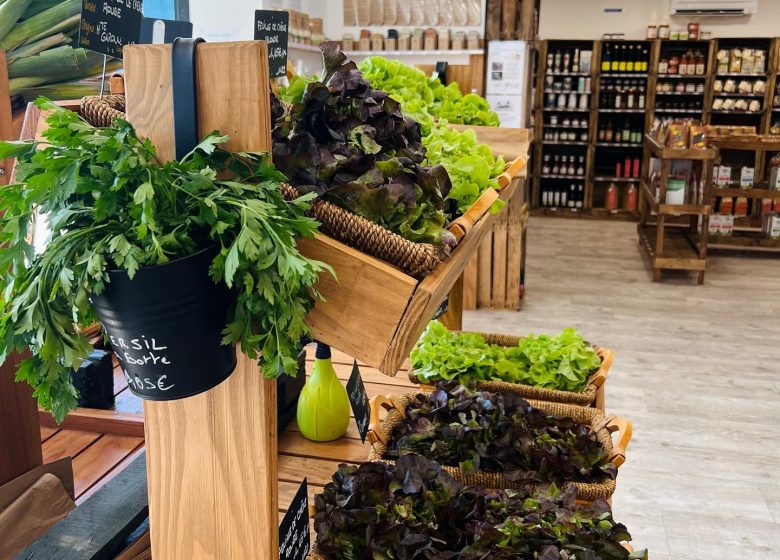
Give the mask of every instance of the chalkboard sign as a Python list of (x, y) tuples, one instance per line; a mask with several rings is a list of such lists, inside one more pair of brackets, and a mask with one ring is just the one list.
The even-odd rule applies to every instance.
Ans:
[(142, 0), (82, 0), (78, 45), (86, 49), (117, 58), (121, 58), (123, 46), (139, 42), (140, 29), (142, 17)]
[(367, 436), (370, 419), (370, 412), (369, 401), (356, 360), (353, 364), (352, 372), (347, 385), (347, 391), (361, 439), (364, 443)]
[(286, 75), (288, 36), (289, 13), (285, 11), (265, 10), (255, 10), (254, 40), (266, 40), (268, 47), (270, 78), (282, 77)]
[(171, 44), (177, 38), (192, 38), (193, 25), (191, 22), (150, 18), (143, 18), (141, 23), (139, 43), (144, 44)]
[(279, 560), (305, 560), (310, 550), (311, 537), (310, 532), (307, 479), (304, 479), (289, 507), (279, 527)]

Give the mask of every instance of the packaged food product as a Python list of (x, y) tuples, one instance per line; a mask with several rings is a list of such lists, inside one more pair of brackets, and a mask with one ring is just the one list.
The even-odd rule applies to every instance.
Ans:
[(729, 51), (725, 49), (721, 49), (716, 53), (717, 69), (717, 73), (727, 73), (729, 70)]
[(747, 215), (748, 205), (748, 200), (746, 196), (737, 197), (736, 202), (734, 208), (734, 215), (738, 217), (744, 217)]
[(755, 50), (753, 49), (746, 48), (742, 50), (741, 72), (745, 74), (751, 74), (754, 72)]
[(397, 21), (397, 16), (398, 0), (383, 0), (384, 24), (387, 26), (392, 25), (396, 25)]
[(752, 93), (761, 94), (765, 93), (766, 87), (766, 82), (763, 80), (758, 80), (753, 83), (752, 89)]
[(357, 0), (343, 0), (343, 22), (345, 26), (349, 27), (358, 25), (357, 20)]
[(740, 93), (745, 93), (743, 94), (752, 93), (753, 85), (747, 80), (742, 80), (738, 83), (737, 87), (737, 91)]
[(754, 62), (753, 71), (758, 74), (762, 74), (766, 72), (766, 50), (756, 50)]
[(728, 98), (723, 101), (723, 105), (722, 109), (725, 111), (730, 111), (735, 109), (736, 102), (734, 99)]
[(716, 98), (713, 100), (712, 109), (715, 111), (719, 111), (723, 109), (723, 101), (725, 101), (721, 98)]
[(724, 84), (723, 88), (723, 92), (728, 93), (734, 93), (736, 90), (736, 80), (732, 79), (727, 79)]
[(687, 126), (683, 123), (673, 123), (668, 126), (667, 146), (671, 148), (681, 149), (687, 147)]
[(766, 198), (761, 200), (761, 213), (763, 214), (767, 214), (772, 213), (773, 205), (773, 200), (771, 199)]
[(342, 41), (342, 47), (344, 51), (350, 51), (354, 50), (354, 37), (350, 34), (344, 34)]
[(371, 21), (371, 0), (355, 0), (357, 19), (357, 25), (362, 27), (370, 25)]
[(743, 52), (740, 48), (735, 48), (730, 51), (729, 59), (728, 72), (731, 73), (741, 73), (742, 69), (742, 60)]
[(467, 0), (453, 0), (451, 4), (452, 8), (453, 18), (453, 24), (457, 26), (465, 26), (468, 21), (468, 11)]
[[(410, 20), (411, 25), (419, 26), (425, 24), (425, 15), (424, 4), (423, 0), (410, 0), (411, 9), (411, 13)], [(411, 50), (419, 50), (414, 48)]]
[(706, 148), (706, 127), (700, 124), (691, 124), (689, 128), (690, 132), (690, 148)]
[(761, 104), (759, 100), (755, 99), (754, 99), (749, 102), (747, 109), (750, 112), (760, 112), (761, 110)]
[(649, 41), (650, 40), (658, 38), (658, 27), (655, 25), (648, 25), (647, 28), (646, 37)]
[(733, 209), (734, 202), (732, 197), (722, 197), (720, 201), (719, 208), (719, 212), (722, 214), (731, 214)]
[(468, 18), (467, 25), (472, 26), (478, 26), (481, 21), (481, 0), (468, 0), (467, 16)]
[[(733, 101), (733, 110), (742, 111), (747, 111), (749, 107), (748, 101), (744, 99), (739, 99), (735, 100), (726, 100), (729, 101)], [(727, 107), (724, 101), (724, 109), (731, 110)]]
[[(411, 0), (397, 0), (396, 15), (396, 24), (402, 26), (407, 26), (411, 25)], [(401, 37), (399, 35), (399, 49), (403, 50), (405, 49), (400, 49), (400, 41)], [(408, 50), (408, 46), (407, 48), (405, 50)]]
[(690, 40), (699, 40), (699, 35), (700, 27), (698, 22), (690, 22), (688, 25), (688, 36)]
[(722, 92), (723, 90), (724, 85), (722, 80), (718, 79), (716, 79), (713, 84), (713, 88), (715, 92)]
[(449, 26), (453, 25), (453, 21), (452, 0), (438, 0), (438, 26)]

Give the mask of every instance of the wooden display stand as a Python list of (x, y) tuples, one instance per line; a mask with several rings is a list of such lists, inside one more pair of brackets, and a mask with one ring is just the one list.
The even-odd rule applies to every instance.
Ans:
[[(689, 270), (697, 272), (697, 284), (703, 284), (707, 261), (706, 256), (712, 186), (713, 163), (718, 151), (712, 148), (692, 149), (674, 149), (663, 146), (650, 136), (645, 134), (645, 146), (653, 156), (661, 160), (661, 168), (658, 199), (652, 190), (648, 168), (644, 170), (640, 200), (641, 222), (638, 226), (639, 242), (649, 255), (653, 272), (653, 281), (657, 282), (661, 280), (661, 270), (666, 269)], [(672, 160), (692, 160), (701, 162), (701, 167), (697, 175), (703, 183), (703, 191), (700, 198), (681, 205), (667, 204), (663, 202), (666, 198), (666, 188)], [(687, 227), (678, 227), (667, 223), (667, 217), (688, 216), (690, 221)], [(649, 223), (650, 213), (657, 215), (655, 224)]]
[[(225, 382), (205, 393), (182, 400), (162, 402), (144, 401), (152, 551), (154, 558), (220, 559), (251, 558), (267, 560), (278, 559), (278, 522), (276, 381), (265, 380), (256, 362), (239, 354), (236, 370)], [(202, 136), (216, 129), (230, 136), (227, 150), (270, 150), (270, 112), (267, 46), (262, 42), (200, 44), (196, 57), (199, 130)], [(170, 45), (133, 45), (124, 50), (128, 120), (134, 124), (140, 135), (152, 139), (162, 160), (174, 158)]]
[[(763, 235), (761, 227), (761, 216), (758, 208), (753, 208), (751, 214), (742, 218), (736, 218), (732, 236), (720, 236), (714, 239), (708, 244), (708, 248), (771, 253), (780, 252), (780, 239), (773, 239)], [(780, 152), (780, 136), (760, 136), (744, 138), (735, 137), (711, 138), (708, 143), (719, 150), (718, 164), (722, 158), (723, 152), (727, 150), (756, 152), (756, 178), (763, 177), (768, 178), (769, 170), (764, 164), (768, 153)], [(718, 197), (746, 197), (754, 201), (754, 205), (762, 199), (770, 199), (774, 202), (780, 199), (780, 191), (767, 188), (766, 181), (757, 181), (752, 188), (729, 187), (712, 189), (711, 212), (716, 213)]]

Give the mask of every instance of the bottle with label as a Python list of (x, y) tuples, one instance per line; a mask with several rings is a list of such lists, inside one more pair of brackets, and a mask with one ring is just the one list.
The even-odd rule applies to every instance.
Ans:
[(553, 163), (551, 169), (551, 175), (555, 175), (559, 174), (560, 167), (559, 166), (559, 157), (560, 156), (556, 155), (553, 158)]
[(632, 45), (628, 47), (628, 51), (626, 63), (626, 72), (635, 72), (635, 47)]
[(625, 209), (629, 212), (633, 212), (636, 210), (637, 196), (637, 190), (636, 186), (632, 183), (628, 188), (626, 194), (626, 200)]
[(670, 73), (669, 72), (669, 60), (665, 58), (661, 58), (659, 61), (658, 66), (658, 74), (662, 74), (662, 75)]
[(572, 183), (569, 188), (569, 192), (567, 198), (567, 205), (570, 209), (575, 207), (575, 200), (577, 192), (576, 184)]
[(576, 171), (576, 175), (580, 176), (580, 177), (584, 176), (585, 172), (585, 165), (584, 156), (579, 156), (578, 161), (578, 165)]
[(560, 204), (560, 191), (556, 188), (553, 194), (553, 206), (558, 207)]
[(614, 109), (622, 109), (623, 107), (623, 94), (621, 93), (616, 93), (614, 97)]
[(605, 201), (607, 210), (616, 210), (617, 208), (618, 191), (617, 187), (614, 183), (610, 183), (607, 189), (606, 194)]
[(631, 167), (631, 161), (630, 156), (626, 155), (624, 162), (623, 177), (627, 179), (630, 175)]
[(630, 124), (628, 120), (626, 120), (623, 127), (620, 141), (624, 143), (626, 143), (630, 142), (631, 137), (631, 133)]
[(619, 68), (620, 50), (620, 46), (615, 46), (613, 49), (613, 53), (611, 59), (610, 72), (617, 72)]
[(569, 163), (567, 169), (567, 174), (570, 175), (574, 175), (576, 171), (574, 164), (574, 156), (569, 156)]
[(549, 205), (549, 192), (548, 190), (545, 186), (542, 191), (542, 206), (546, 206), (545, 207)]
[(705, 57), (701, 51), (696, 51), (696, 55), (695, 74), (700, 76), (705, 74)]
[(579, 65), (580, 56), (580, 52), (578, 48), (574, 50), (574, 55), (572, 61), (571, 71), (574, 73), (579, 73), (580, 69), (580, 63)]
[(570, 64), (570, 55), (569, 51), (564, 51), (564, 53), (562, 57), (562, 70), (565, 74), (569, 72)]
[(559, 73), (561, 72), (561, 68), (562, 56), (560, 51), (556, 51), (554, 55), (554, 71), (555, 73)]
[(611, 68), (611, 64), (612, 56), (611, 47), (609, 44), (605, 44), (604, 51), (602, 55), (602, 63), (601, 68), (602, 72), (609, 72)]
[(687, 52), (685, 55), (684, 53), (680, 59), (680, 61), (678, 73), (680, 75), (687, 75), (688, 73), (688, 57)]
[(627, 50), (625, 45), (621, 45), (620, 48), (618, 60), (618, 67), (617, 72), (626, 72), (627, 60), (626, 62), (627, 56)]
[(605, 141), (608, 142), (613, 142), (614, 138), (613, 128), (611, 119), (607, 124), (605, 134)]
[(543, 161), (542, 172), (543, 175), (546, 175), (550, 174), (551, 167), (550, 166), (550, 155), (546, 153), (543, 157)]
[(578, 187), (578, 194), (576, 199), (575, 206), (577, 208), (583, 208), (584, 204), (584, 186), (585, 185), (581, 184)]
[(554, 57), (553, 53), (548, 53), (547, 58), (547, 67), (546, 71), (551, 74), (554, 70)]

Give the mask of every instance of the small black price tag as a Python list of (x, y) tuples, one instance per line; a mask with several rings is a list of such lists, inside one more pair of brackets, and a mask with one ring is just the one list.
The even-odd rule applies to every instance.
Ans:
[(369, 401), (356, 360), (353, 365), (352, 372), (347, 385), (347, 390), (352, 409), (362, 442), (365, 442), (370, 420)]
[(142, 16), (142, 0), (82, 0), (78, 45), (89, 50), (117, 58), (122, 58), (122, 50), (125, 45), (138, 43), (139, 39)]
[(177, 38), (192, 38), (193, 25), (191, 22), (150, 18), (143, 18), (141, 23), (139, 43), (144, 44), (171, 44)]
[(307, 479), (304, 479), (289, 507), (279, 527), (279, 560), (305, 560), (309, 554), (311, 541), (309, 519), (309, 512)]
[(287, 58), (289, 13), (285, 11), (267, 10), (255, 10), (254, 35), (254, 40), (263, 40), (267, 42), (268, 49), (270, 78), (282, 77), (286, 75)]

